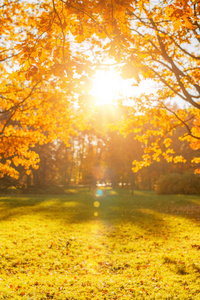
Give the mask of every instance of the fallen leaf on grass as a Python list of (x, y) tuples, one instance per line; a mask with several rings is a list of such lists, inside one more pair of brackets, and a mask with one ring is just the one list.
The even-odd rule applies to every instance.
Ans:
[(194, 244), (193, 243), (192, 248), (197, 248), (195, 249), (200, 250), (200, 245)]

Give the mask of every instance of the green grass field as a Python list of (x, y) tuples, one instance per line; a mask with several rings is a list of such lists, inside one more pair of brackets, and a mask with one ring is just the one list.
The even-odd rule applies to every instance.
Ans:
[(70, 190), (68, 195), (58, 196), (35, 196), (9, 195), (0, 197), (0, 299), (25, 299), (29, 300), (56, 299), (68, 300), (77, 299), (194, 299), (200, 299), (200, 196), (192, 196), (172, 195), (162, 196), (146, 191), (135, 191), (133, 196), (129, 190), (118, 190), (106, 189), (102, 197), (97, 197), (88, 190)]

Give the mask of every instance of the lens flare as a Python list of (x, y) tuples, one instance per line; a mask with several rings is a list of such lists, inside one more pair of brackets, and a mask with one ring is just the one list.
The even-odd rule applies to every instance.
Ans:
[(100, 206), (100, 202), (99, 201), (95, 201), (94, 203), (94, 207), (98, 208)]
[(100, 197), (103, 196), (103, 190), (99, 189), (96, 191), (96, 197)]

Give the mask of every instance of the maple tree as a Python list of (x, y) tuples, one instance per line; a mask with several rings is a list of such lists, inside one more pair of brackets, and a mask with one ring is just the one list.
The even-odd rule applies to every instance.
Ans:
[[(107, 0), (66, 1), (60, 0), (25, 1), (23, 2), (7, 0), (1, 3), (0, 9), (3, 20), (1, 24), (0, 68), (2, 76), (0, 82), (0, 162), (1, 177), (5, 174), (14, 177), (19, 176), (15, 167), (22, 164), (29, 174), (30, 167), (37, 168), (39, 157), (34, 151), (35, 144), (44, 144), (58, 139), (63, 140), (67, 145), (70, 134), (76, 134), (76, 129), (84, 129), (87, 118), (89, 103), (88, 93), (90, 89), (90, 80), (96, 69), (108, 58), (113, 58), (124, 78), (134, 77), (138, 83), (150, 77), (157, 85), (156, 94), (144, 95), (134, 100), (134, 107), (130, 108), (128, 119), (121, 124), (121, 131), (127, 133), (131, 131), (138, 131), (138, 139), (145, 144), (145, 152), (142, 162), (135, 162), (135, 171), (150, 164), (152, 159), (158, 161), (162, 155), (168, 161), (185, 161), (181, 156), (175, 156), (169, 147), (171, 142), (170, 134), (178, 126), (184, 126), (188, 132), (183, 138), (189, 140), (193, 149), (200, 149), (200, 136), (199, 127), (200, 118), (199, 55), (199, 19), (200, 3), (196, 1), (179, 1), (175, 0), (170, 3), (163, 1), (159, 3), (153, 1)], [(169, 102), (173, 100), (177, 103), (182, 100), (186, 102), (186, 106), (174, 106)], [(162, 136), (166, 136), (164, 143), (166, 150), (162, 152), (159, 143)], [(146, 131), (145, 124), (150, 120), (151, 126)], [(192, 161), (199, 164), (198, 157)]]
[[(130, 113), (129, 119), (125, 127), (125, 131), (132, 129), (139, 133), (138, 138), (145, 146), (143, 161), (134, 161), (134, 166), (133, 170), (136, 171), (144, 166), (149, 166), (153, 160), (158, 161), (163, 157), (169, 162), (186, 162), (185, 158), (179, 155), (176, 155), (174, 150), (169, 148), (172, 142), (171, 136), (178, 125), (185, 128), (185, 134), (179, 138), (190, 142), (193, 149), (198, 150), (200, 145), (199, 142), (200, 137), (199, 126), (200, 93), (199, 80), (199, 13), (200, 7), (198, 1), (172, 1), (170, 4), (164, 1), (159, 5), (148, 2), (140, 1), (137, 8), (128, 12), (133, 23), (132, 34), (129, 41), (133, 45), (131, 50), (129, 64), (129, 72), (136, 73), (135, 77), (138, 81), (145, 78), (150, 78), (157, 83), (157, 89), (156, 93), (149, 95), (143, 95), (136, 99), (135, 106)], [(199, 156), (191, 161), (196, 164), (200, 163)], [(165, 151), (161, 148), (162, 137), (165, 137), (164, 141)], [(151, 127), (147, 126), (150, 119)], [(132, 64), (132, 71), (130, 67)]]

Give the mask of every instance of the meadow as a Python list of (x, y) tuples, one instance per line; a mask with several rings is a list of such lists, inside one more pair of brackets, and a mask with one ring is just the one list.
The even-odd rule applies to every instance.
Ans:
[(67, 195), (5, 195), (0, 197), (0, 299), (15, 299), (33, 300), (56, 299), (68, 300), (89, 299), (102, 300), (114, 299), (200, 299), (200, 196), (186, 195), (157, 195), (152, 191), (136, 191), (132, 195), (130, 190), (115, 189), (107, 189), (93, 193), (88, 189), (69, 189)]

